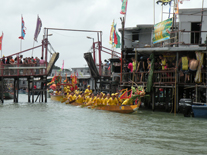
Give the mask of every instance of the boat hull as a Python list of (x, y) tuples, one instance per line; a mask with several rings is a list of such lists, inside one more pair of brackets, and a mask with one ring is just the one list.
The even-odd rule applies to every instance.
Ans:
[(193, 111), (194, 117), (198, 117), (207, 118), (207, 106), (205, 105), (197, 105), (199, 106), (196, 105), (192, 105), (192, 109)]
[(51, 100), (56, 101), (61, 101), (63, 97), (62, 95), (51, 95)]
[(133, 105), (119, 106), (114, 106), (110, 105), (112, 106), (108, 105), (110, 106), (101, 106), (94, 108), (97, 110), (104, 110), (114, 112), (120, 113), (124, 113), (127, 114), (132, 113), (138, 110), (138, 109), (137, 105)]

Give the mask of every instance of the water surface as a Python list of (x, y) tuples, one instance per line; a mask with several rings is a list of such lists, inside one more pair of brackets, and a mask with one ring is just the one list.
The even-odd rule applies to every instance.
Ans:
[(100, 111), (77, 107), (52, 101), (48, 98), (48, 103), (33, 103), (35, 104), (24, 102), (28, 99), (26, 95), (20, 95), (20, 103), (16, 104), (10, 100), (0, 105), (0, 155), (26, 155), (30, 154), (39, 155), (67, 155), (71, 154), (84, 155), (96, 155), (100, 154), (107, 155), (122, 155), (135, 154), (158, 155), (163, 154), (167, 155), (182, 154), (207, 154), (207, 135), (206, 131), (207, 127), (207, 119), (187, 118), (183, 117), (183, 115), (176, 115), (160, 112), (142, 111), (132, 114), (121, 114), (104, 111)]

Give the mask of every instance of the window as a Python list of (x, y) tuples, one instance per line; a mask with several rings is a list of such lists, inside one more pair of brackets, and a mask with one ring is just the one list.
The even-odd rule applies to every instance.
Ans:
[(196, 31), (200, 31), (201, 26), (200, 28), (200, 22), (194, 22), (196, 23), (191, 23), (191, 31), (195, 31), (193, 32), (191, 32), (191, 44), (199, 44), (200, 34), (199, 32), (194, 32)]
[(132, 42), (138, 41), (139, 40), (139, 36), (138, 32), (132, 32)]

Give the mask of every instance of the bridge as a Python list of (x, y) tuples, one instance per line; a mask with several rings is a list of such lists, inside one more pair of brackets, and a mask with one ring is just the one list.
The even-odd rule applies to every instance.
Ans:
[[(47, 102), (47, 76), (50, 74), (55, 63), (59, 57), (59, 53), (55, 52), (51, 45), (48, 41), (46, 37), (45, 39), (42, 40), (42, 44), (38, 46), (7, 56), (4, 57), (0, 59), (0, 84), (1, 82), (0, 89), (0, 99), (3, 104), (4, 100), (4, 95), (3, 97), (4, 92), (3, 83), (5, 78), (9, 78), (14, 80), (13, 93), (14, 98), (14, 102), (17, 103), (18, 101), (19, 79), (22, 78), (26, 78), (28, 82), (28, 102), (30, 102), (34, 103), (34, 95), (36, 91), (39, 94), (36, 99), (36, 102), (39, 97), (39, 100), (43, 102)], [(26, 53), (30, 52), (35, 49), (38, 49), (40, 53), (37, 53), (43, 58), (44, 62), (38, 63), (34, 63), (27, 58), (22, 58), (21, 56)], [(42, 87), (38, 89), (34, 89), (35, 82), (40, 82)], [(8, 63), (3, 63), (7, 60), (8, 61), (11, 57), (15, 57), (16, 58), (14, 62)], [(52, 50), (49, 50), (48, 46), (50, 46)], [(48, 60), (49, 55), (50, 59)], [(25, 59), (24, 63), (23, 59)], [(32, 96), (32, 101), (31, 99)]]

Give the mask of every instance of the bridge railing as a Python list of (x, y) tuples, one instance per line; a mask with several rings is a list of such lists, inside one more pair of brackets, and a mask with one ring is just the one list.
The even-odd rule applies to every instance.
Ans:
[(41, 75), (45, 75), (47, 71), (46, 70), (46, 64), (40, 64), (42, 65), (38, 64), (5, 64), (1, 63), (0, 68), (0, 75), (3, 76), (7, 76), (5, 77), (12, 76), (32, 76)]

